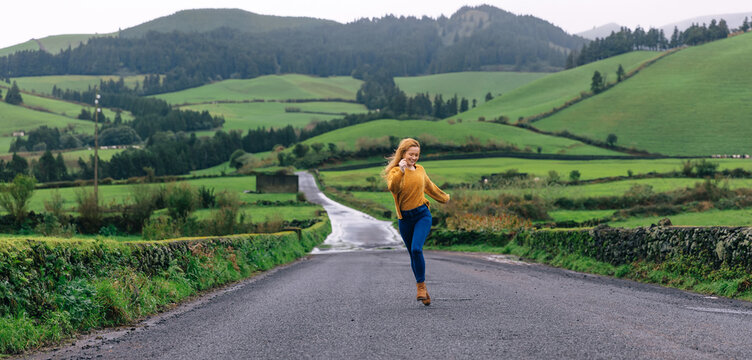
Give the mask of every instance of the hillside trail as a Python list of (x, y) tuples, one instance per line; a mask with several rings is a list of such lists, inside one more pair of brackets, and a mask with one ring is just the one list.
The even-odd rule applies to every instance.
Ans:
[(345, 206), (329, 199), (318, 188), (314, 178), (309, 172), (296, 172), (299, 177), (299, 188), (309, 202), (321, 205), (326, 210), (332, 225), (332, 231), (323, 244), (315, 248), (312, 252), (313, 254), (330, 253), (363, 250), (378, 250), (399, 248), (404, 246), (398, 231), (393, 227), (391, 222), (379, 220), (369, 215)]

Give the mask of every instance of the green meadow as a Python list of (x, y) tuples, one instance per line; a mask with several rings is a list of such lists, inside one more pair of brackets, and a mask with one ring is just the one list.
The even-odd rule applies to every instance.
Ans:
[[(296, 194), (267, 194), (243, 193), (247, 190), (255, 192), (255, 176), (211, 178), (185, 180), (185, 182), (196, 188), (203, 186), (215, 189), (215, 194), (223, 190), (238, 193), (241, 201), (251, 204), (261, 201), (292, 201), (296, 200)], [(44, 212), (44, 202), (49, 200), (53, 192), (58, 191), (64, 200), (64, 208), (73, 212), (76, 205), (76, 195), (83, 190), (92, 191), (94, 186), (87, 186), (83, 187), (72, 187), (56, 189), (41, 189), (35, 191), (29, 205), (30, 211)], [(134, 191), (141, 185), (99, 185), (100, 200), (102, 204), (120, 204), (129, 199)], [(163, 186), (166, 184), (152, 184), (148, 186)]]
[(643, 63), (660, 55), (659, 52), (635, 51), (571, 69), (551, 74), (503, 94), (489, 102), (453, 117), (469, 120), (475, 120), (480, 117), (490, 119), (505, 115), (512, 121), (516, 121), (520, 117), (526, 117), (543, 113), (562, 105), (568, 101), (580, 95), (581, 92), (589, 91), (594, 71), (598, 71), (606, 75), (609, 81), (616, 81), (615, 73), (620, 63), (627, 72), (639, 67)]
[[(24, 77), (13, 78), (12, 80), (17, 82), (18, 86), (25, 91), (40, 94), (50, 94), (54, 85), (63, 90), (68, 89), (80, 91), (84, 91), (91, 87), (98, 86), (101, 80), (110, 81), (108, 80), (118, 81), (120, 77), (112, 75), (104, 75), (100, 76), (94, 75), (63, 75), (59, 76), (46, 76)], [(127, 76), (123, 77), (125, 84), (131, 88), (135, 86), (137, 82), (142, 83), (144, 75), (136, 75), (134, 76)]]
[(342, 148), (355, 149), (359, 139), (370, 140), (391, 136), (395, 136), (399, 138), (408, 137), (416, 137), (425, 139), (433, 139), (441, 143), (465, 144), (471, 137), (485, 145), (488, 141), (500, 142), (517, 146), (521, 150), (529, 149), (532, 153), (537, 151), (537, 147), (541, 147), (541, 153), (558, 154), (625, 155), (611, 150), (599, 148), (569, 139), (539, 134), (523, 129), (511, 126), (485, 122), (464, 122), (452, 124), (446, 121), (404, 120), (377, 120), (339, 129), (305, 140), (305, 144), (322, 143), (336, 143)]
[(256, 100), (320, 99), (341, 99), (354, 100), (357, 92), (361, 85), (361, 81), (353, 78), (344, 76), (323, 78), (296, 74), (289, 74), (285, 75), (269, 75), (252, 79), (242, 80), (231, 79), (181, 91), (153, 96), (174, 105), (207, 103), (224, 100), (233, 101)]
[(752, 112), (752, 72), (748, 71), (749, 61), (752, 56), (752, 32), (699, 46), (685, 48), (656, 62), (632, 78), (613, 88), (533, 124), (538, 128), (549, 131), (567, 130), (572, 133), (595, 139), (603, 140), (611, 133), (617, 135), (619, 145), (672, 155), (752, 154), (752, 128), (748, 125)]
[[(632, 170), (634, 174), (646, 174), (651, 172), (662, 173), (681, 170), (683, 159), (646, 159), (624, 160), (538, 160), (511, 158), (499, 158), (468, 159), (456, 160), (427, 160), (419, 162), (426, 170), (434, 183), (439, 184), (447, 183), (452, 184), (475, 183), (479, 182), (482, 176), (514, 170), (534, 176), (545, 178), (551, 170), (556, 171), (562, 179), (567, 180), (571, 171), (576, 170), (580, 172), (582, 180), (586, 180), (618, 176), (627, 176), (628, 170)], [(364, 169), (341, 171), (321, 171), (321, 175), (327, 185), (350, 186), (368, 186), (366, 178), (372, 176), (378, 176), (382, 167), (372, 167)], [(718, 170), (741, 168), (748, 171), (752, 170), (752, 160), (743, 160), (724, 159), (712, 161), (719, 164)], [(673, 179), (650, 179), (664, 189), (675, 185), (682, 186), (681, 181), (677, 180), (677, 184), (672, 184)], [(598, 184), (604, 187), (612, 187), (616, 183)], [(688, 185), (693, 184), (696, 179), (689, 179)], [(664, 180), (666, 185), (660, 185)]]
[[(284, 103), (278, 102), (251, 102), (247, 103), (227, 103), (205, 104), (184, 106), (180, 109), (199, 111), (208, 111), (215, 116), (223, 116), (226, 120), (222, 128), (226, 131), (235, 130), (245, 131), (259, 127), (283, 127), (289, 125), (299, 128), (304, 127), (312, 122), (319, 122), (344, 117), (340, 114), (366, 113), (367, 109), (360, 104), (337, 102)], [(298, 108), (302, 112), (285, 112), (288, 107)], [(314, 114), (305, 112), (323, 112), (332, 114)]]
[(484, 103), (486, 94), (490, 92), (495, 97), (513, 90), (550, 74), (546, 73), (504, 72), (462, 72), (410, 77), (397, 77), (393, 79), (398, 87), (409, 96), (413, 96), (419, 93), (430, 93), (432, 101), (436, 94), (441, 94), (445, 100), (456, 95), (460, 98), (466, 97), (472, 107), (472, 100), (476, 99), (478, 105)]
[[(88, 111), (93, 113), (94, 109), (93, 106), (87, 105), (86, 106), (79, 104), (56, 99), (28, 94), (22, 94), (23, 100), (24, 100), (23, 105), (27, 106), (34, 110), (49, 112), (75, 119), (80, 113), (83, 108), (86, 108)], [(116, 112), (110, 109), (104, 108), (101, 113), (111, 120), (115, 120)], [(121, 118), (125, 121), (129, 121), (133, 119), (131, 112), (121, 112)], [(92, 132), (93, 130), (93, 123), (92, 126)]]
[(649, 226), (652, 224), (657, 224), (659, 220), (668, 217), (674, 226), (752, 226), (752, 209), (748, 208), (746, 209), (724, 210), (719, 210), (715, 209), (702, 212), (691, 212), (668, 216), (653, 217), (631, 218), (621, 221), (608, 222), (611, 227), (623, 227), (630, 228), (640, 226)]
[(4, 139), (0, 141), (1, 146), (6, 142), (8, 146), (4, 146), (0, 147), (0, 154), (7, 153), (10, 145), (12, 132), (21, 130), (28, 131), (44, 125), (51, 127), (65, 128), (70, 125), (78, 132), (85, 133), (93, 133), (93, 123), (89, 121), (78, 120), (56, 114), (32, 110), (21, 106), (13, 106), (0, 101), (0, 136)]
[(30, 40), (23, 43), (18, 44), (8, 47), (0, 49), (0, 57), (5, 56), (20, 51), (30, 50), (34, 51), (35, 50), (39, 50), (39, 44), (34, 40)]

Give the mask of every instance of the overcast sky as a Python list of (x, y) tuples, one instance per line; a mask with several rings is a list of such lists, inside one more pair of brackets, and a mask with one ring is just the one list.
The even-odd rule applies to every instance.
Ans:
[(161, 16), (165, 16), (184, 9), (209, 8), (238, 8), (265, 15), (302, 16), (329, 19), (344, 23), (365, 17), (380, 17), (388, 14), (438, 17), (443, 14), (449, 16), (464, 5), (489, 4), (517, 14), (529, 14), (546, 20), (562, 28), (569, 33), (576, 33), (601, 25), (613, 22), (633, 28), (637, 25), (645, 27), (656, 27), (699, 16), (745, 12), (752, 14), (752, 3), (748, 0), (633, 0), (629, 1), (615, 0), (490, 0), (486, 1), (460, 0), (285, 0), (125, 0), (118, 1), (69, 0), (5, 0), (0, 9), (0, 48), (51, 35), (85, 33), (108, 33), (134, 26)]

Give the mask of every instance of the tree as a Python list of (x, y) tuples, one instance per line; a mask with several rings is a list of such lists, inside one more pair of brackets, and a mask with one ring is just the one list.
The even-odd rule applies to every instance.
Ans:
[(581, 176), (580, 172), (577, 170), (572, 170), (569, 175), (570, 180), (574, 183), (578, 183)]
[(11, 88), (7, 93), (5, 99), (6, 103), (14, 105), (18, 105), (24, 102), (23, 101), (23, 100), (18, 87), (16, 81), (14, 81)]
[(0, 88), (0, 100), (2, 100), (2, 91)]
[(239, 160), (242, 156), (246, 154), (246, 152), (240, 149), (236, 149), (231, 155), (229, 159), (229, 164), (237, 170), (238, 170), (243, 166), (243, 162)]
[(619, 66), (617, 70), (617, 82), (621, 82), (623, 79), (625, 75), (625, 72), (622, 65), (620, 63)]
[(485, 101), (487, 102), (493, 99), (493, 94), (492, 96), (491, 92), (488, 92), (485, 96)]
[(32, 177), (22, 174), (18, 174), (14, 179), (12, 183), (0, 185), (0, 205), (9, 213), (14, 216), (18, 224), (22, 223), (25, 218), (28, 214), (28, 205), (29, 201), (33, 195), (36, 180)]
[(324, 147), (324, 144), (320, 143), (315, 143), (311, 145), (311, 147), (318, 155)]
[(613, 147), (616, 143), (618, 139), (616, 135), (612, 133), (607, 136), (606, 142), (608, 145), (609, 146)]
[(591, 85), (591, 89), (594, 94), (597, 94), (603, 91), (605, 87), (605, 79), (601, 76), (600, 72), (596, 70), (593, 75)]
[(468, 101), (467, 99), (463, 97), (461, 100), (460, 105), (459, 112), (461, 113), (469, 110)]

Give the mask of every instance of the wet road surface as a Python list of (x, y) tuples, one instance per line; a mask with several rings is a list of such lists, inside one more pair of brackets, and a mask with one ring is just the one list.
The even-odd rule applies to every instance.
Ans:
[[(362, 231), (348, 248), (372, 250), (325, 251), (258, 276), (130, 328), (92, 335), (73, 346), (49, 353), (37, 354), (35, 358), (173, 359), (408, 358), (644, 359), (683, 359), (752, 358), (752, 307), (751, 303), (714, 298), (656, 286), (584, 274), (518, 261), (503, 256), (426, 252), (427, 286), (434, 302), (428, 308), (415, 300), (415, 287), (406, 250), (374, 250), (394, 241), (377, 240), (375, 228)], [(342, 223), (343, 240), (350, 238), (348, 224)]]

